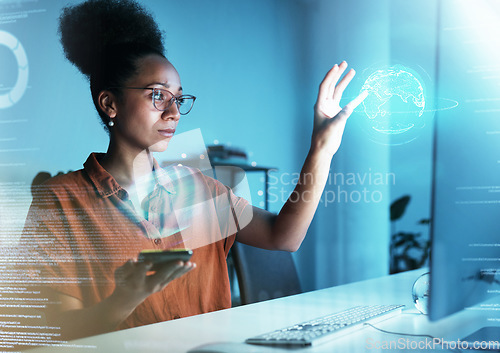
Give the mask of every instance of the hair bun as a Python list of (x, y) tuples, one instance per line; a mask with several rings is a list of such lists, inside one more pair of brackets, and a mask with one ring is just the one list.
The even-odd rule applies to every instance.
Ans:
[(60, 17), (59, 32), (65, 55), (69, 61), (76, 65), (81, 72), (87, 76), (91, 75), (93, 71), (97, 69), (103, 55), (114, 46), (130, 45), (135, 43), (150, 47), (161, 53), (164, 53), (163, 34), (150, 13), (146, 11), (143, 7), (133, 0), (88, 0), (80, 4), (73, 6), (65, 7)]

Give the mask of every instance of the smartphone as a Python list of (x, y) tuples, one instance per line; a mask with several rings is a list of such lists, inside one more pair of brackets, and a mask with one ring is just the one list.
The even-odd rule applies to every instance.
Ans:
[(149, 261), (153, 263), (152, 271), (158, 270), (158, 267), (168, 262), (181, 260), (182, 261), (188, 261), (191, 257), (193, 253), (191, 249), (172, 249), (170, 250), (144, 250), (140, 252), (138, 257), (138, 261), (141, 262)]

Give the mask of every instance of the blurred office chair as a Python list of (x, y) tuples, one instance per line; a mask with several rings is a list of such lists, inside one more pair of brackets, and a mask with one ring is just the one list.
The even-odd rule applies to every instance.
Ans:
[(295, 294), (303, 293), (302, 292), (298, 276), (291, 253), (283, 251), (273, 251), (261, 249), (235, 242), (231, 250), (239, 287), (241, 299), (241, 304), (248, 304)]

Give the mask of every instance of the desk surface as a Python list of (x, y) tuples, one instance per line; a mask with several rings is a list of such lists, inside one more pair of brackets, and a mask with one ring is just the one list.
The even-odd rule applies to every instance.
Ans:
[[(44, 352), (138, 352), (142, 353), (163, 352), (185, 352), (199, 345), (214, 342), (231, 342), (242, 343), (246, 338), (304, 321), (339, 311), (356, 305), (377, 304), (403, 304), (407, 306), (403, 314), (377, 324), (377, 327), (390, 331), (425, 334), (451, 341), (455, 341), (471, 333), (481, 326), (494, 326), (486, 322), (485, 315), (479, 311), (467, 310), (437, 322), (429, 322), (427, 316), (419, 314), (412, 302), (411, 291), (412, 285), (416, 278), (425, 271), (419, 270), (400, 274), (359, 282), (220, 311), (106, 334), (73, 341), (73, 348), (63, 347), (59, 350), (52, 347), (30, 351), (39, 353)], [(376, 348), (393, 341), (410, 346), (426, 339), (425, 338), (407, 337), (383, 333), (369, 327), (361, 330), (318, 346), (292, 352), (316, 353), (321, 352), (362, 352), (369, 351), (380, 352), (388, 350)], [(285, 349), (272, 349), (277, 352), (291, 352)], [(400, 346), (402, 352), (414, 351)]]

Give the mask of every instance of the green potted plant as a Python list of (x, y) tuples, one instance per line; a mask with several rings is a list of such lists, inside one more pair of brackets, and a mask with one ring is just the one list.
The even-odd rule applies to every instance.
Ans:
[[(421, 234), (423, 232), (408, 232), (396, 230), (396, 221), (400, 219), (404, 214), (411, 198), (408, 194), (392, 202), (390, 209), (391, 232), (390, 249), (390, 274), (421, 268), (425, 264), (429, 256), (430, 248), (430, 240)], [(429, 218), (420, 219), (417, 224), (427, 226), (431, 223)]]

